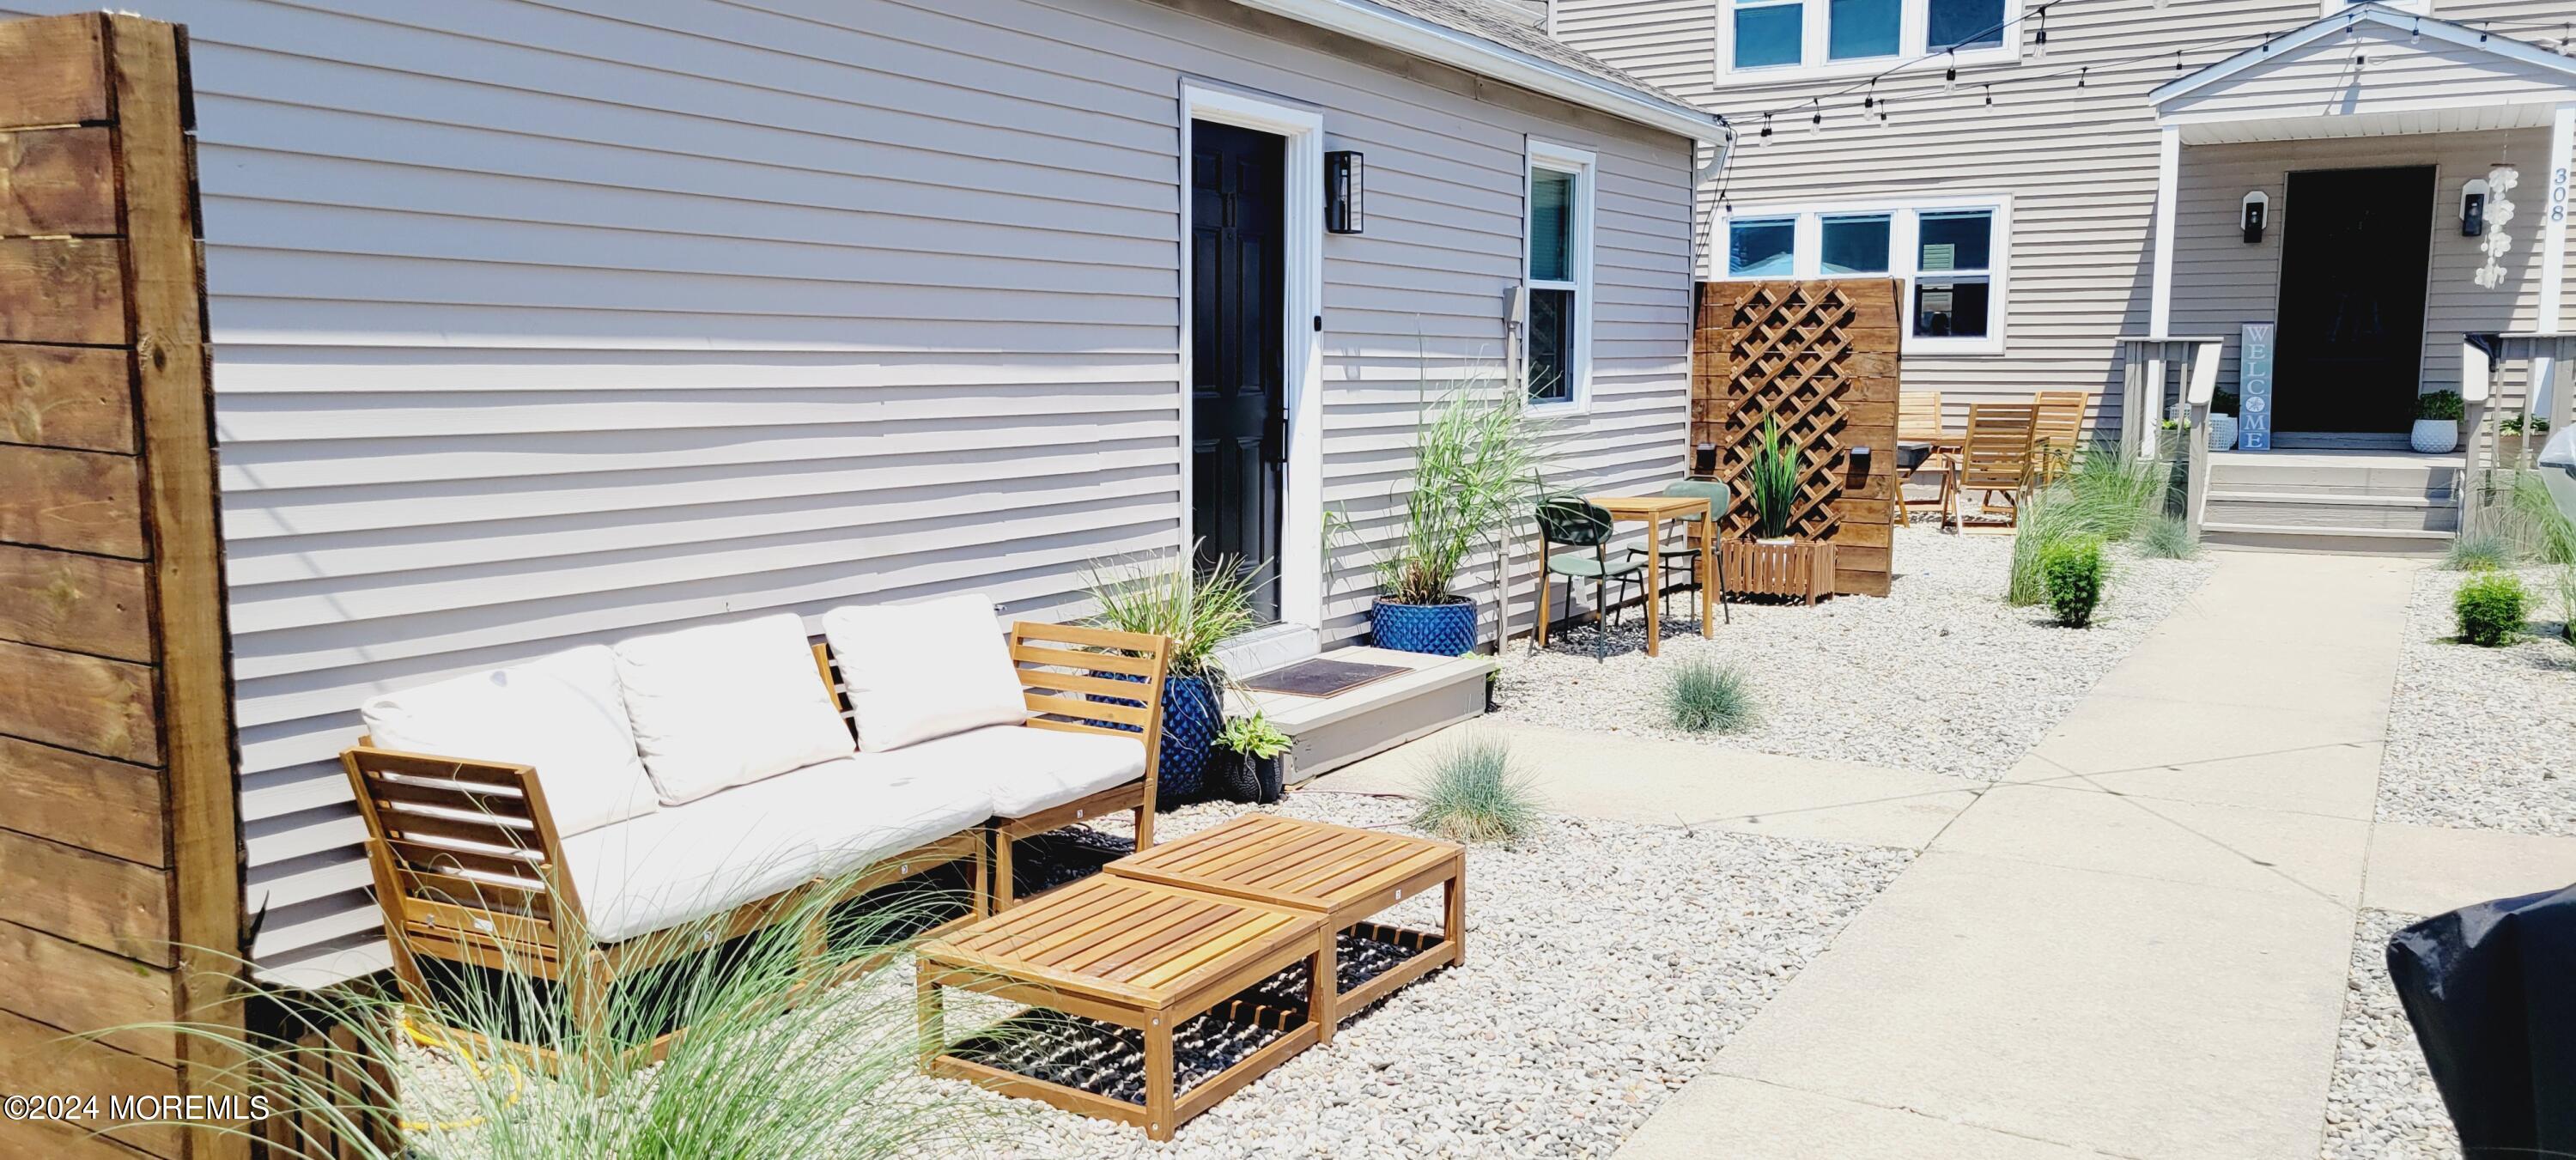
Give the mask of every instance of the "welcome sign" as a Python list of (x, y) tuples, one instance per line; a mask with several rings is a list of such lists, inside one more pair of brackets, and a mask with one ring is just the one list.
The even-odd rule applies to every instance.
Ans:
[(2274, 353), (2277, 325), (2273, 323), (2249, 323), (2243, 325), (2240, 353), (2238, 450), (2266, 451), (2271, 450)]

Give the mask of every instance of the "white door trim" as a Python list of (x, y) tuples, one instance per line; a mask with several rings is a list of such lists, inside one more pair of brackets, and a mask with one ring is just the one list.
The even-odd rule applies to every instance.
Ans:
[(1180, 97), (1180, 127), (1176, 143), (1179, 165), (1179, 452), (1183, 535), (1186, 540), (1194, 500), (1191, 336), (1191, 122), (1201, 119), (1270, 133), (1284, 137), (1284, 223), (1283, 367), (1288, 443), (1282, 499), (1278, 592), (1282, 622), (1322, 628), (1323, 578), (1321, 305), (1323, 225), (1323, 123), (1321, 111), (1184, 80)]

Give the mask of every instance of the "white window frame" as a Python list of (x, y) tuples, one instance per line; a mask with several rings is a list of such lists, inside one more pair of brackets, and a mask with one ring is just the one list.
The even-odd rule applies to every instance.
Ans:
[(1900, 0), (1900, 23), (1897, 52), (1891, 55), (1843, 60), (1829, 60), (1830, 0), (1788, 0), (1803, 5), (1801, 43), (1803, 58), (1799, 63), (1734, 68), (1735, 14), (1740, 7), (1773, 7), (1779, 0), (1718, 0), (1714, 77), (1720, 82), (1774, 79), (1823, 79), (1878, 75), (1894, 61), (1914, 61), (1897, 74), (1942, 71), (1951, 67), (2014, 62), (2022, 57), (2022, 30), (2019, 20), (2027, 0), (2004, 0), (2003, 17), (2005, 25), (2002, 44), (1947, 52), (1923, 59), (1928, 50), (1929, 0)]
[[(1903, 283), (1899, 314), (1904, 330), (1903, 344), (1906, 354), (1999, 355), (2005, 353), (2010, 300), (2012, 197), (2002, 194), (1965, 194), (1922, 198), (1859, 199), (1821, 203), (1732, 205), (1720, 214), (1717, 237), (1730, 240), (1733, 222), (1795, 218), (1796, 227), (1791, 277), (1802, 280), (1830, 277), (1821, 272), (1822, 221), (1825, 217), (1885, 213), (1891, 216), (1887, 275)], [(1912, 333), (1915, 285), (1919, 277), (1920, 214), (1953, 210), (1986, 210), (1993, 214), (1989, 261), (1985, 276), (1991, 287), (1988, 334), (1977, 337), (1918, 337)], [(1731, 240), (1710, 247), (1710, 281), (1764, 281), (1764, 276), (1737, 277), (1728, 270)], [(1883, 275), (1855, 274), (1841, 277), (1863, 278)]]
[[(1521, 344), (1518, 362), (1525, 370), (1529, 366), (1528, 345), (1535, 330), (1530, 324), (1529, 290), (1572, 290), (1576, 306), (1568, 362), (1569, 398), (1530, 404), (1530, 412), (1539, 415), (1583, 414), (1589, 411), (1592, 395), (1592, 324), (1595, 311), (1593, 245), (1598, 165), (1596, 154), (1532, 138), (1527, 141), (1522, 189), (1524, 200), (1524, 253), (1521, 333), (1514, 340)], [(1539, 169), (1575, 177), (1575, 198), (1568, 221), (1570, 281), (1539, 280), (1533, 276), (1534, 240), (1534, 208), (1529, 201), (1532, 178)]]

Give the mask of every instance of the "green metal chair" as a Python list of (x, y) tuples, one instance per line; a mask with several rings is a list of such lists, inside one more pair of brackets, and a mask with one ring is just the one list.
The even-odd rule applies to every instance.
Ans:
[[(1609, 606), (1603, 599), (1605, 583), (1641, 584), (1645, 558), (1633, 550), (1615, 557), (1607, 550), (1615, 522), (1605, 509), (1574, 496), (1543, 499), (1535, 512), (1542, 539), (1543, 568), (1540, 598), (1540, 644), (1543, 648), (1550, 619), (1546, 589), (1547, 573), (1567, 577), (1569, 619), (1571, 615), (1571, 590), (1575, 581), (1589, 578), (1595, 583), (1596, 660), (1606, 661)], [(1559, 552), (1552, 550), (1560, 544), (1585, 551)]]
[[(1678, 564), (1687, 580), (1679, 585), (1667, 583), (1657, 599), (1667, 599), (1675, 590), (1696, 592), (1700, 583), (1698, 565), (1699, 547), (1688, 546), (1703, 534), (1716, 534), (1711, 530), (1701, 528), (1699, 515), (1680, 516), (1686, 531), (1684, 548), (1659, 548), (1665, 576)], [(1665, 495), (1708, 499), (1711, 506), (1711, 515), (1721, 523), (1729, 508), (1731, 492), (1727, 483), (1711, 480), (1686, 479), (1669, 484), (1661, 492)], [(1713, 569), (1717, 600), (1724, 623), (1731, 624), (1731, 614), (1721, 568)], [(1642, 559), (1646, 549), (1633, 546), (1629, 551)]]

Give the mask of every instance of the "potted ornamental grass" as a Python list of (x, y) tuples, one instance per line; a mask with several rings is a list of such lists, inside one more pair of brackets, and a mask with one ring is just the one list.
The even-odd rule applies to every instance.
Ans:
[(1744, 471), (1752, 514), (1751, 539), (1721, 544), (1721, 564), (1727, 590), (1739, 593), (1798, 597), (1812, 603), (1830, 591), (1835, 567), (1832, 543), (1823, 541), (1801, 541), (1794, 538), (1803, 464), (1803, 453), (1794, 436), (1782, 427), (1775, 412), (1764, 417), (1751, 458)]
[[(1089, 594), (1100, 610), (1090, 620), (1098, 627), (1165, 636), (1170, 642), (1163, 698), (1163, 735), (1160, 742), (1157, 792), (1179, 802), (1200, 793), (1213, 742), (1221, 726), (1224, 674), (1215, 656), (1222, 643), (1256, 625), (1249, 568), (1227, 556), (1203, 571), (1192, 566), (1192, 552), (1174, 552), (1167, 555), (1093, 566), (1088, 577)], [(1117, 700), (1092, 693), (1094, 700)]]
[(1469, 379), (1442, 391), (1418, 431), (1412, 475), (1403, 497), (1403, 520), (1376, 566), (1379, 592), (1370, 612), (1373, 641), (1378, 647), (1440, 655), (1464, 655), (1478, 644), (1478, 610), (1472, 600), (1455, 592), (1461, 573), (1476, 550), (1497, 545), (1502, 534), (1533, 503), (1538, 491), (1539, 448), (1525, 398), (1496, 379)]
[(2460, 421), (2463, 414), (2463, 399), (2459, 393), (2451, 391), (2435, 391), (2418, 395), (2416, 403), (2416, 418), (2410, 432), (2410, 445), (2415, 452), (2425, 454), (2447, 454), (2458, 446)]

